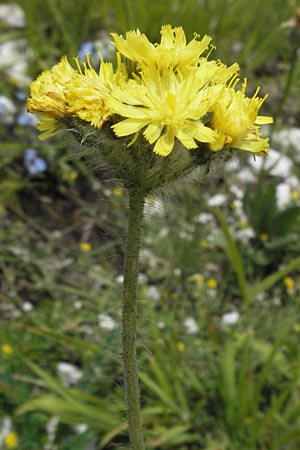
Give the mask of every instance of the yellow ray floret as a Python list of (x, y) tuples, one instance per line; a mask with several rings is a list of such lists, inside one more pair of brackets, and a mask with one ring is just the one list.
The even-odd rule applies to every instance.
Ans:
[(145, 65), (150, 67), (154, 65), (160, 69), (171, 68), (177, 68), (181, 70), (188, 66), (197, 64), (200, 56), (208, 47), (212, 37), (206, 35), (199, 41), (199, 36), (195, 35), (194, 39), (187, 44), (185, 34), (182, 27), (171, 28), (171, 25), (166, 25), (161, 28), (161, 40), (160, 44), (152, 44), (144, 34), (137, 30), (127, 32), (125, 39), (115, 33), (111, 33), (114, 39), (114, 44), (119, 52), (127, 58), (135, 62), (141, 66)]
[(176, 137), (187, 149), (198, 148), (197, 140), (203, 143), (212, 143), (217, 136), (215, 132), (203, 124), (201, 120), (220, 96), (223, 90), (223, 85), (208, 86), (207, 84), (203, 86), (203, 80), (196, 76), (197, 72), (196, 68), (191, 69), (188, 77), (180, 77), (171, 70), (165, 71), (162, 75), (157, 68), (149, 68), (144, 70), (141, 79), (137, 78), (129, 81), (121, 87), (114, 90), (113, 95), (108, 101), (114, 113), (126, 118), (112, 127), (118, 137), (132, 135), (144, 128), (143, 134), (150, 144), (155, 143), (153, 151), (159, 155), (166, 156), (172, 151)]
[(57, 120), (51, 117), (45, 116), (43, 116), (39, 121), (37, 125), (37, 130), (44, 132), (38, 136), (40, 140), (44, 140), (51, 136), (52, 136), (58, 132), (62, 127), (61, 123)]
[(210, 146), (211, 150), (216, 151), (221, 150), (226, 146), (247, 151), (258, 154), (267, 152), (269, 148), (269, 139), (262, 139), (257, 125), (264, 124), (268, 124), (272, 123), (272, 117), (258, 116), (258, 111), (265, 100), (267, 96), (263, 98), (258, 97), (259, 87), (251, 98), (245, 96), (245, 92), (247, 84), (247, 80), (244, 80), (241, 90), (237, 91), (233, 88), (239, 80), (236, 79), (231, 86), (225, 88), (223, 95), (220, 97), (212, 109), (213, 115), (210, 125), (216, 132), (218, 137)]

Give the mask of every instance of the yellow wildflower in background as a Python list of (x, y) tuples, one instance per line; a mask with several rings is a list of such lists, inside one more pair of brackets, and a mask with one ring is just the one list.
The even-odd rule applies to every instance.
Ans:
[(120, 187), (116, 187), (112, 189), (112, 195), (116, 196), (117, 197), (121, 196), (123, 195), (123, 191)]
[(207, 287), (209, 287), (211, 289), (216, 289), (216, 288), (218, 285), (218, 283), (216, 279), (212, 278), (208, 279), (206, 283)]
[(295, 284), (294, 279), (288, 276), (284, 278), (283, 282), (287, 292), (290, 295), (294, 294), (295, 290)]
[(177, 346), (178, 351), (181, 352), (185, 351), (185, 344), (182, 342), (177, 342), (176, 346)]
[(259, 239), (263, 242), (265, 242), (269, 240), (269, 235), (266, 233), (262, 233), (259, 235)]
[(90, 243), (86, 242), (82, 242), (80, 245), (80, 250), (83, 252), (89, 252), (91, 249), (92, 248)]
[(16, 433), (14, 432), (9, 432), (4, 439), (4, 443), (7, 449), (9, 449), (13, 450), (17, 448), (18, 444), (18, 437)]
[(200, 247), (203, 248), (207, 248), (209, 245), (208, 241), (204, 239), (200, 240)]
[(3, 354), (9, 356), (13, 354), (13, 347), (9, 344), (2, 344), (1, 346), (1, 350)]
[(293, 202), (297, 202), (300, 198), (300, 193), (296, 190), (294, 188), (291, 192), (291, 199)]

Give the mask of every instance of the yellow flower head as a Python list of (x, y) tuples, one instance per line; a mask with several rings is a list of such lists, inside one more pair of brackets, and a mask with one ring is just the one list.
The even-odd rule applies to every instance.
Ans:
[(195, 140), (205, 143), (214, 142), (217, 136), (215, 132), (204, 124), (201, 120), (220, 96), (223, 89), (223, 85), (208, 86), (201, 77), (196, 76), (196, 69), (191, 69), (189, 77), (178, 76), (171, 69), (162, 73), (155, 68), (146, 68), (143, 72), (141, 79), (130, 80), (121, 88), (116, 88), (109, 100), (110, 106), (115, 113), (126, 118), (112, 127), (118, 137), (132, 135), (144, 128), (143, 135), (150, 144), (155, 143), (153, 151), (159, 155), (166, 156), (173, 150), (175, 137), (188, 149), (198, 148), (198, 145)]
[(4, 440), (4, 443), (7, 449), (9, 449), (13, 450), (17, 448), (18, 444), (18, 437), (16, 433), (15, 432), (11, 432), (7, 434)]
[(12, 355), (14, 350), (13, 351), (13, 347), (9, 344), (2, 344), (1, 346), (1, 350), (3, 354), (8, 356)]
[(80, 250), (83, 252), (89, 252), (91, 249), (92, 248), (90, 243), (86, 242), (82, 242), (80, 245)]
[(212, 289), (216, 289), (218, 284), (217, 280), (213, 278), (209, 278), (211, 279), (208, 279), (206, 283), (207, 287), (208, 287)]
[[(229, 148), (235, 148), (261, 154), (269, 150), (268, 139), (261, 138), (259, 125), (272, 122), (271, 118), (257, 115), (259, 110), (266, 97), (258, 98), (258, 89), (251, 99), (245, 96), (246, 80), (240, 90), (236, 90), (238, 66), (236, 63), (227, 68), (222, 62), (214, 60), (208, 61), (211, 37), (205, 35), (201, 40), (197, 34), (188, 44), (182, 27), (166, 25), (161, 28), (161, 43), (153, 44), (138, 30), (127, 32), (125, 38), (116, 34), (112, 34), (117, 52), (117, 68), (101, 59), (99, 71), (93, 69), (88, 54), (85, 62), (81, 66), (76, 59), (77, 70), (73, 69), (65, 57), (50, 70), (42, 73), (31, 85), (31, 93), (27, 105), (29, 111), (43, 116), (38, 125), (42, 140), (54, 134), (62, 127), (72, 130), (80, 142), (85, 142), (84, 136), (90, 136), (87, 145), (103, 147), (103, 142), (111, 141), (103, 153), (110, 165), (112, 160), (115, 167), (128, 163), (124, 145), (133, 145), (136, 141), (150, 144), (145, 146), (146, 151), (153, 146), (154, 153), (164, 157), (170, 154), (179, 141), (185, 149), (197, 149), (196, 158), (192, 158), (185, 152), (182, 159), (187, 158), (183, 164), (186, 170), (190, 170), (190, 159), (197, 165), (205, 164), (209, 159), (209, 150), (217, 151)], [(121, 57), (133, 62), (133, 73), (127, 73), (128, 61), (121, 63)], [(105, 123), (114, 133), (106, 133), (103, 138), (100, 134)], [(119, 174), (129, 174), (127, 170), (117, 170)], [(95, 133), (91, 132), (87, 124), (95, 129)], [(161, 182), (159, 176), (154, 183)], [(121, 149), (121, 157), (116, 148)], [(204, 156), (199, 155), (202, 150)], [(177, 154), (177, 149), (172, 156)]]
[(118, 55), (118, 66), (115, 73), (112, 64), (105, 62), (101, 59), (99, 74), (94, 70), (87, 54), (87, 61), (83, 66), (83, 72), (77, 59), (76, 61), (79, 72), (70, 85), (66, 95), (68, 103), (68, 112), (90, 123), (96, 128), (101, 128), (104, 122), (113, 114), (108, 104), (107, 99), (112, 90), (120, 83), (127, 78), (125, 66), (122, 64)]
[(294, 293), (295, 289), (295, 284), (294, 279), (288, 276), (284, 278), (283, 282), (286, 289), (286, 290), (290, 295)]
[(198, 62), (201, 54), (207, 49), (212, 38), (206, 35), (199, 42), (197, 34), (194, 39), (186, 45), (186, 38), (182, 27), (171, 28), (171, 25), (166, 25), (161, 28), (161, 40), (160, 44), (152, 44), (145, 35), (138, 30), (126, 32), (126, 39), (112, 32), (114, 40), (114, 44), (119, 52), (127, 58), (135, 62), (141, 66), (155, 67), (161, 69), (169, 69), (169, 68), (181, 70)]
[(29, 112), (45, 115), (55, 119), (63, 119), (67, 111), (67, 106), (65, 94), (69, 84), (76, 75), (76, 71), (70, 65), (66, 57), (63, 57), (59, 63), (54, 66), (51, 70), (42, 72), (36, 80), (31, 83), (30, 88), (31, 93), (27, 103), (27, 108)]
[(221, 150), (226, 146), (259, 154), (267, 152), (269, 148), (268, 139), (262, 139), (257, 124), (267, 124), (272, 123), (272, 117), (258, 116), (258, 111), (267, 96), (263, 98), (258, 98), (259, 87), (252, 98), (246, 97), (245, 92), (247, 84), (245, 79), (240, 92), (234, 89), (238, 79), (233, 79), (233, 84), (225, 88), (223, 94), (218, 100), (212, 108), (213, 116), (210, 124), (213, 130), (217, 131), (218, 137), (210, 146), (211, 150), (216, 151)]

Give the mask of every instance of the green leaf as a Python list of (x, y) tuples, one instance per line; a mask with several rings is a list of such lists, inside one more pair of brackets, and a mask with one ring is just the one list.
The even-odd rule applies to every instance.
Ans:
[(300, 215), (300, 207), (294, 206), (288, 208), (276, 215), (275, 216), (273, 222), (272, 227), (270, 230), (270, 235), (279, 236), (284, 236), (289, 233), (291, 229), (295, 224), (297, 220)]
[(54, 395), (44, 395), (24, 403), (17, 409), (16, 414), (21, 415), (29, 412), (40, 411), (50, 415), (58, 416), (61, 422), (68, 424), (76, 424), (85, 423), (91, 427), (94, 428), (106, 431), (110, 430), (117, 422), (117, 418), (108, 414), (107, 412), (98, 411), (86, 405), (82, 408), (76, 408), (74, 403)]
[(46, 338), (51, 339), (62, 344), (72, 345), (75, 348), (82, 348), (91, 352), (96, 353), (105, 354), (105, 351), (98, 346), (94, 344), (89, 343), (81, 339), (77, 338), (61, 333), (55, 332), (51, 330), (39, 327), (34, 326), (30, 326), (26, 328), (31, 332), (35, 334)]
[(264, 233), (270, 234), (274, 223), (274, 217), (278, 212), (276, 197), (276, 183), (275, 182), (266, 181), (263, 177), (260, 181), (255, 190), (252, 186), (246, 189), (243, 201), (244, 210), (251, 225), (258, 235)]
[[(189, 429), (189, 426), (178, 425), (173, 427), (170, 429), (159, 429), (159, 437), (148, 441), (146, 445), (150, 448), (161, 448), (162, 444), (177, 445), (184, 443), (191, 442), (195, 439), (195, 435), (190, 435), (186, 433)], [(199, 440), (199, 435), (198, 438)]]
[[(80, 414), (88, 420), (88, 418), (93, 421), (101, 422), (107, 425), (115, 424), (116, 420), (117, 420), (115, 414), (119, 412), (113, 409), (108, 402), (104, 403), (102, 408), (98, 407), (98, 408), (85, 402), (78, 400), (78, 395), (74, 394), (70, 389), (65, 388), (53, 377), (47, 372), (28, 360), (25, 360), (26, 364), (42, 379), (46, 387), (56, 393), (61, 399), (60, 406), (68, 404), (68, 408), (72, 410), (76, 414)], [(41, 406), (46, 404), (39, 402), (39, 399), (36, 399), (29, 402), (31, 408), (32, 402), (36, 402), (32, 405)], [(48, 400), (47, 404), (48, 408), (52, 408), (52, 404)], [(26, 402), (23, 406), (26, 411)], [(42, 398), (44, 402), (44, 397), (42, 397)], [(21, 412), (23, 410), (21, 406)]]
[(235, 363), (236, 347), (236, 343), (232, 339), (228, 337), (225, 343), (225, 346), (221, 348), (220, 362), (221, 370), (221, 392), (224, 402), (226, 410), (227, 422), (232, 425), (235, 421), (235, 412), (238, 398), (237, 385)]
[(241, 255), (233, 238), (231, 234), (224, 218), (220, 210), (216, 210), (215, 213), (217, 217), (224, 235), (227, 244), (225, 248), (228, 257), (231, 263), (232, 267), (236, 274), (244, 304), (244, 306), (248, 306), (250, 302), (250, 297), (249, 295), (247, 281), (245, 273), (243, 261)]
[(164, 404), (174, 412), (178, 413), (178, 406), (168, 395), (162, 388), (147, 375), (145, 373), (139, 372), (139, 376), (141, 380), (148, 388), (151, 391), (157, 395)]

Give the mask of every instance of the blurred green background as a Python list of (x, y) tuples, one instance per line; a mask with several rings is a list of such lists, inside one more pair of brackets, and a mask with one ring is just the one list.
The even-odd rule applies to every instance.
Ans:
[(147, 448), (179, 450), (295, 450), (300, 448), (300, 130), (299, 124), (300, 84), (299, 44), (300, 40), (300, 5), (298, 1), (276, 0), (236, 0), (96, 1), (21, 0), (17, 2), (0, 2), (0, 242), (1, 289), (0, 294), (0, 449), (41, 450), (83, 450), (128, 448), (123, 400), (120, 336), (120, 303), (127, 210), (126, 192), (101, 169), (93, 170), (84, 160), (76, 158), (76, 146), (62, 134), (39, 142), (35, 116), (26, 114), (26, 99), (31, 81), (43, 70), (47, 70), (65, 54), (71, 59), (90, 51), (95, 61), (100, 50), (105, 60), (114, 60), (114, 49), (110, 42), (110, 33), (139, 28), (154, 42), (158, 42), (161, 25), (183, 26), (189, 41), (194, 33), (211, 35), (216, 48), (210, 57), (219, 58), (227, 65), (238, 62), (241, 68), (241, 78), (247, 77), (249, 97), (261, 85), (261, 95), (269, 94), (261, 113), (273, 115), (275, 123), (265, 131), (271, 138), (272, 149), (266, 158), (256, 158), (238, 153), (204, 184), (198, 180), (178, 186), (175, 191), (147, 200), (139, 285), (139, 359), (144, 428)]

